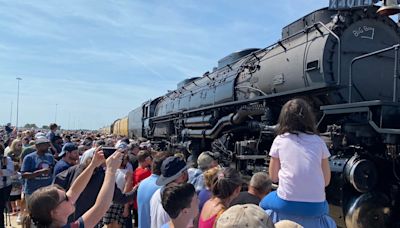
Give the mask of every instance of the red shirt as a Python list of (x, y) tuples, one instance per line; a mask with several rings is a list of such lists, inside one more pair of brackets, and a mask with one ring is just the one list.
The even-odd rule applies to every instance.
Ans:
[[(150, 172), (149, 168), (144, 168), (140, 166), (133, 172), (133, 179), (132, 177), (133, 186), (134, 186), (138, 185), (141, 181), (145, 179), (151, 175), (151, 170)], [(137, 209), (137, 202), (135, 199), (134, 204), (134, 208)]]

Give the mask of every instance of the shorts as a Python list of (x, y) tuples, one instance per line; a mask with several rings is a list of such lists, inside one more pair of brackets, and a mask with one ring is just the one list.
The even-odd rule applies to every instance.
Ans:
[(102, 220), (103, 224), (110, 224), (115, 221), (119, 223), (120, 224), (124, 224), (125, 220), (125, 219), (122, 214), (123, 214), (124, 209), (124, 205), (118, 204), (112, 204), (104, 216)]

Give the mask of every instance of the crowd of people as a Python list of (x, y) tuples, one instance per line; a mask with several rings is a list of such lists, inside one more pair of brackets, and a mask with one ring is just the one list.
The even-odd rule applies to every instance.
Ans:
[[(177, 153), (154, 150), (146, 139), (130, 139), (113, 135), (79, 131), (59, 131), (57, 124), (51, 124), (48, 132), (33, 130), (13, 130), (8, 124), (0, 133), (1, 177), (0, 188), (0, 228), (4, 226), (4, 210), (17, 217), (17, 222), (24, 227), (103, 227), (178, 228), (197, 227), (201, 228), (252, 227), (336, 227), (335, 222), (330, 218), (324, 190), (330, 180), (330, 173), (328, 161), (329, 152), (325, 144), (318, 135), (310, 106), (302, 98), (289, 101), (283, 106), (275, 139), (270, 150), (269, 176), (266, 172), (255, 172), (249, 182), (245, 182), (238, 170), (228, 167), (221, 167), (218, 162), (218, 155), (210, 151), (204, 151), (196, 158)], [(272, 182), (279, 183), (276, 192), (272, 188)]]

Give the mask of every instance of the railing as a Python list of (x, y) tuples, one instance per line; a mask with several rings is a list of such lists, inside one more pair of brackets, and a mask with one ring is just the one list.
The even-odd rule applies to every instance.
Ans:
[(348, 103), (352, 103), (352, 86), (353, 88), (352, 78), (353, 64), (358, 61), (362, 59), (363, 59), (389, 51), (393, 49), (394, 49), (395, 53), (394, 60), (394, 67), (393, 88), (393, 94), (392, 101), (395, 102), (397, 101), (397, 90), (398, 70), (398, 55), (400, 44), (396, 44), (396, 45), (376, 51), (366, 54), (353, 58), (350, 65), (349, 80), (349, 86), (348, 84), (349, 90)]

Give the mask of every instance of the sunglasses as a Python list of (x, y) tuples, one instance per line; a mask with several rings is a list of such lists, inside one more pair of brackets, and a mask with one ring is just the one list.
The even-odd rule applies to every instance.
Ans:
[(60, 201), (58, 202), (57, 206), (64, 202), (64, 201), (68, 202), (69, 200), (69, 199), (66, 193), (64, 193), (65, 197)]

